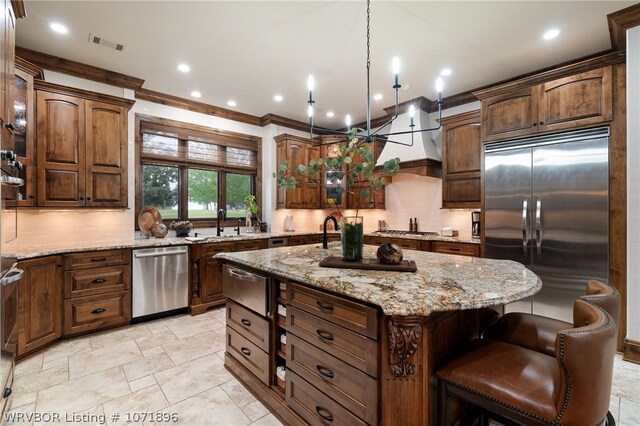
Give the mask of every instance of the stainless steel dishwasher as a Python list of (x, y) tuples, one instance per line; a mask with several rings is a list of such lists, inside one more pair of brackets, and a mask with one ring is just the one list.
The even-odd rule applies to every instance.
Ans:
[(133, 259), (132, 302), (132, 322), (137, 322), (186, 311), (188, 304), (188, 248), (183, 246), (133, 250)]

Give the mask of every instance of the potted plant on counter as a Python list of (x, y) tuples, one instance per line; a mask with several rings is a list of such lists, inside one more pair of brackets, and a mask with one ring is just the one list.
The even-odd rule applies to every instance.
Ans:
[(253, 220), (255, 219), (256, 232), (267, 232), (267, 223), (261, 221), (258, 215), (259, 208), (256, 199), (254, 195), (248, 195), (244, 198), (246, 217), (246, 228), (253, 228)]
[[(358, 138), (358, 134), (362, 129), (352, 128), (347, 136), (348, 141), (339, 144), (338, 152), (329, 157), (311, 161), (307, 164), (299, 164), (290, 169), (286, 160), (279, 164), (277, 171), (274, 175), (279, 186), (287, 190), (295, 189), (300, 179), (320, 185), (326, 190), (328, 184), (332, 185), (332, 189), (338, 194), (349, 193), (356, 199), (355, 216), (343, 216), (338, 202), (334, 203), (341, 217), (341, 226), (342, 259), (348, 261), (362, 261), (363, 245), (363, 217), (358, 215), (361, 203), (370, 196), (371, 192), (383, 188), (388, 182), (386, 178), (394, 175), (399, 171), (400, 158), (395, 158), (384, 162), (383, 167), (377, 171), (374, 156), (367, 142)], [(346, 188), (338, 185), (346, 178)], [(364, 187), (357, 184), (369, 183)]]

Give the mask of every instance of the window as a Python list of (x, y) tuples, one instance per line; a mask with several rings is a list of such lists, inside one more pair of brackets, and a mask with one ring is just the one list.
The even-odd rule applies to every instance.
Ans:
[(179, 178), (178, 180), (179, 172), (178, 167), (147, 165), (143, 165), (143, 206), (151, 205), (156, 207), (164, 219), (178, 219), (178, 206), (179, 194), (178, 190)]
[(223, 208), (229, 221), (245, 217), (244, 198), (248, 195), (254, 195), (260, 200), (259, 173), (260, 138), (162, 119), (137, 115), (136, 119), (140, 142), (135, 151), (139, 166), (136, 177), (137, 201), (137, 211), (148, 205), (157, 207), (163, 218), (170, 220), (188, 220), (206, 225), (216, 220), (218, 209)]

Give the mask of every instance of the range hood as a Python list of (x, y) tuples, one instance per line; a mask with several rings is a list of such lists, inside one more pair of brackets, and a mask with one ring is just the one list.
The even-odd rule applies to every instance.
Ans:
[[(397, 157), (401, 160), (399, 173), (409, 173), (438, 178), (442, 178), (441, 154), (434, 140), (436, 136), (440, 134), (439, 130), (432, 132), (413, 133), (413, 145), (412, 141), (412, 135), (408, 134), (392, 136), (393, 140), (407, 145), (391, 143), (386, 143), (377, 161), (377, 166), (382, 166), (385, 161)], [(438, 113), (429, 113), (432, 102), (424, 97), (400, 104), (400, 113), (390, 126), (384, 128), (381, 133), (394, 132), (401, 132), (409, 130), (410, 119), (408, 111), (409, 106), (412, 102), (416, 110), (414, 119), (415, 129), (433, 128), (437, 126)], [(389, 113), (394, 113), (394, 107), (384, 109)]]

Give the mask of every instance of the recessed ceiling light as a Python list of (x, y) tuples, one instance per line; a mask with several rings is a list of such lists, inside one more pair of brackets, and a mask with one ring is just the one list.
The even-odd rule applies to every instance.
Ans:
[(227, 100), (227, 105), (231, 107), (233, 107), (237, 106), (237, 103), (235, 101), (231, 100), (229, 100), (228, 102)]
[(51, 29), (56, 32), (61, 34), (65, 34), (69, 32), (68, 31), (67, 27), (59, 23), (51, 23), (50, 26)]
[(190, 95), (193, 97), (198, 98), (199, 98), (203, 95), (198, 91), (192, 91)]
[(189, 65), (182, 63), (177, 66), (178, 70), (184, 73), (188, 73), (190, 70), (190, 69)]
[(382, 94), (378, 93), (374, 95), (373, 99), (377, 101), (383, 100), (381, 99), (383, 98)]
[(448, 76), (452, 74), (452, 70), (449, 68), (445, 68), (441, 71), (440, 75), (444, 77)]
[(327, 117), (331, 118), (335, 116), (335, 113), (332, 111), (328, 111), (326, 114)]
[(546, 40), (550, 40), (555, 38), (560, 34), (560, 30), (555, 28), (549, 30), (544, 33), (543, 38)]
[(283, 96), (278, 94), (274, 96), (274, 101), (278, 102), (282, 102), (283, 100)]

